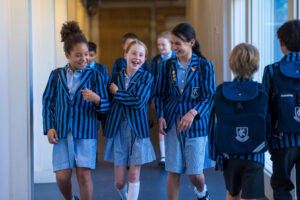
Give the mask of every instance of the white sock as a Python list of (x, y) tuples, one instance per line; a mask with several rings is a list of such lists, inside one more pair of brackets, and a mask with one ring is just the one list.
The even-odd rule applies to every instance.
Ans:
[(128, 196), (128, 200), (136, 200), (138, 199), (140, 184), (140, 182), (131, 183), (129, 182)]
[(159, 144), (160, 150), (161, 158), (165, 158), (165, 145), (164, 141), (160, 141)]
[(203, 191), (201, 192), (198, 191), (196, 187), (194, 187), (194, 191), (197, 197), (198, 198), (202, 198), (206, 195), (207, 189), (207, 187), (205, 183)]
[(120, 189), (116, 188), (119, 193), (120, 196), (122, 200), (127, 200), (128, 193), (127, 192), (127, 184), (126, 184), (123, 189)]

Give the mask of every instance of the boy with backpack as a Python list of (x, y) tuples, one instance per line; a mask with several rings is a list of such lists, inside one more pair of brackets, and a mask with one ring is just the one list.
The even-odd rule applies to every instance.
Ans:
[(291, 20), (282, 25), (278, 30), (277, 34), (280, 44), (281, 49), (285, 56), (278, 62), (272, 64), (265, 67), (263, 79), (263, 84), (265, 85), (269, 98), (270, 111), (272, 124), (271, 129), (272, 136), (270, 146), (271, 159), (273, 162), (273, 173), (271, 179), (271, 185), (273, 189), (273, 195), (275, 200), (291, 200), (292, 198), (290, 191), (295, 187), (290, 179), (292, 167), (296, 166), (297, 199), (300, 199), (300, 115), (300, 20)]
[(212, 159), (216, 161), (216, 170), (223, 170), (227, 194), (227, 199), (255, 199), (264, 197), (264, 177), (263, 173), (264, 165), (264, 153), (267, 149), (268, 109), (268, 97), (263, 85), (252, 80), (252, 76), (258, 68), (259, 58), (259, 52), (255, 47), (249, 44), (243, 43), (238, 45), (232, 50), (229, 60), (229, 66), (236, 78), (231, 82), (225, 82), (218, 87), (213, 99), (214, 102), (210, 119), (210, 124), (213, 129), (210, 130), (210, 151)]

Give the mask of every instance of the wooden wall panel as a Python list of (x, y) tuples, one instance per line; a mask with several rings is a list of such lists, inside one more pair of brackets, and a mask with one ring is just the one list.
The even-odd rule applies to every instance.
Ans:
[(122, 41), (122, 37), (125, 33), (130, 32), (134, 33), (146, 44), (149, 49), (150, 45), (150, 22), (151, 12), (150, 8), (113, 8), (101, 8), (99, 14), (100, 26), (99, 24), (100, 32), (100, 46), (99, 50), (100, 56), (100, 63), (105, 64), (108, 68), (109, 73), (111, 72), (113, 63), (115, 59), (123, 56), (123, 50), (121, 45)]

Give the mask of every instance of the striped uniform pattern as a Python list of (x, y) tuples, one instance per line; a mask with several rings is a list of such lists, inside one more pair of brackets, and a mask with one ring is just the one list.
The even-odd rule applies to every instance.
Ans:
[[(157, 54), (159, 55), (154, 56), (151, 61), (151, 73), (154, 79), (153, 82), (152, 88), (152, 92), (154, 92), (156, 90), (158, 82), (158, 79), (160, 75), (161, 69), (163, 65), (164, 62), (166, 62), (162, 59), (161, 54)], [(172, 55), (171, 55), (170, 59), (172, 58), (176, 58), (176, 55), (174, 51), (172, 51)]]
[[(218, 170), (222, 170), (223, 168), (223, 159), (239, 159), (252, 161), (264, 165), (265, 159), (265, 154), (264, 152), (260, 153), (244, 154), (223, 154), (219, 152), (217, 152), (216, 147), (216, 142), (212, 136), (214, 135), (211, 133), (210, 132), (209, 139), (209, 144), (210, 152), (212, 160), (215, 160), (216, 162), (216, 169)], [(236, 78), (232, 81), (242, 82), (240, 81), (252, 81), (254, 80), (248, 79), (242, 79)], [(213, 116), (212, 116), (213, 118), (215, 117)], [(214, 123), (216, 122), (211, 122)]]
[[(127, 60), (123, 57), (121, 58), (120, 58), (114, 61), (112, 72), (113, 73), (117, 72), (121, 72), (127, 65)], [(148, 61), (145, 61), (141, 67), (143, 69), (146, 71), (150, 72)]]
[(167, 129), (170, 129), (175, 122), (176, 115), (179, 114), (181, 119), (189, 110), (193, 109), (197, 110), (198, 114), (192, 124), (191, 129), (184, 132), (183, 134), (187, 137), (198, 137), (207, 135), (210, 106), (213, 94), (216, 90), (214, 71), (211, 62), (199, 57), (194, 52), (191, 59), (190, 68), (182, 94), (179, 90), (177, 79), (177, 59), (175, 58), (167, 60), (161, 70), (161, 75), (158, 80), (157, 88), (154, 93), (154, 98), (157, 117), (158, 119), (162, 117), (166, 120), (167, 125)]
[[(287, 61), (291, 62), (300, 60), (300, 53), (295, 52), (291, 52), (284, 56), (281, 61), (272, 64), (265, 67), (264, 72), (263, 79), (263, 83), (265, 86), (269, 97), (272, 97), (273, 92), (272, 83), (272, 82), (277, 81), (272, 78), (274, 71), (275, 70), (279, 70), (280, 63), (283, 61)], [(299, 147), (300, 145), (300, 134), (283, 134), (282, 137), (278, 137), (272, 134), (270, 147), (273, 149), (278, 149), (295, 147)], [(268, 98), (270, 99), (270, 106), (272, 103), (272, 98)], [(275, 130), (274, 127), (272, 133), (274, 133)]]
[[(48, 130), (54, 128), (57, 132), (59, 138), (66, 138), (69, 131), (72, 132), (75, 139), (97, 139), (97, 134), (98, 123), (97, 120), (97, 113), (105, 113), (110, 109), (110, 105), (103, 79), (101, 74), (95, 70), (87, 67), (83, 70), (83, 74), (77, 90), (72, 100), (71, 100), (67, 84), (66, 71), (68, 66), (53, 70), (50, 75), (48, 82), (43, 95), (43, 120), (44, 134), (46, 135)], [(98, 107), (92, 102), (85, 101), (82, 96), (80, 90), (87, 88), (100, 95), (100, 106)]]
[(125, 90), (125, 86), (124, 77), (125, 70), (123, 69), (119, 75), (118, 84), (118, 90), (113, 97), (112, 102), (112, 107), (108, 115), (103, 134), (103, 136), (110, 138), (115, 136), (120, 126), (120, 123), (123, 119), (124, 116), (132, 130), (138, 137), (142, 138), (149, 137), (148, 112), (147, 108), (147, 104), (149, 100), (151, 91), (151, 87), (153, 79), (152, 75), (148, 72), (141, 68), (132, 76), (127, 90)]
[(93, 61), (93, 63), (91, 65), (93, 64), (94, 65), (90, 67), (93, 68), (97, 70), (99, 71), (97, 72), (100, 72), (104, 80), (103, 80), (106, 86), (109, 80), (109, 76), (108, 74), (107, 67), (105, 65), (97, 63), (98, 62)]

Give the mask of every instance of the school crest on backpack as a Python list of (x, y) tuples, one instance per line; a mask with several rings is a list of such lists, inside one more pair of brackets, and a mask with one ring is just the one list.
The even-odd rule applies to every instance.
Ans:
[(246, 142), (249, 138), (248, 131), (248, 127), (236, 127), (236, 140), (238, 140), (240, 142)]
[(295, 107), (295, 114), (294, 119), (298, 122), (300, 122), (300, 107)]

